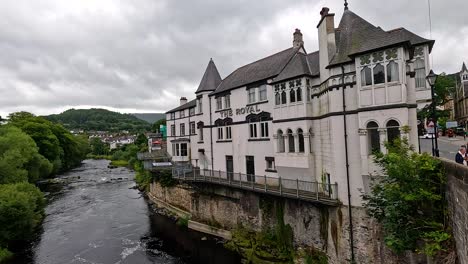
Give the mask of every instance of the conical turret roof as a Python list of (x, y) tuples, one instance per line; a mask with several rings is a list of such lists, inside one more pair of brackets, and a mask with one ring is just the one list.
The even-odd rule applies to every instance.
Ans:
[(211, 58), (210, 60), (197, 90), (196, 93), (198, 93), (206, 91), (214, 91), (218, 86), (221, 82), (222, 80), (214, 62)]

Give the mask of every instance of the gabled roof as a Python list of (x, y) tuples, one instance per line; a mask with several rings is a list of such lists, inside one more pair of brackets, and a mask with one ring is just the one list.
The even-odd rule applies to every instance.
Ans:
[(434, 41), (423, 38), (403, 28), (399, 28), (394, 30), (386, 31), (379, 27), (373, 25), (350, 10), (345, 10), (341, 19), (339, 26), (335, 31), (335, 35), (337, 50), (336, 55), (331, 59), (330, 65), (338, 64), (352, 61), (351, 55), (354, 55), (400, 44), (419, 45), (419, 44), (428, 43), (431, 49), (433, 45)]
[(461, 71), (462, 72), (468, 71), (468, 70), (464, 62), (463, 63)]
[(274, 80), (274, 82), (278, 82), (293, 78), (304, 75), (311, 75), (315, 76), (319, 75), (319, 52), (318, 51), (309, 54), (305, 54), (301, 52), (297, 52), (289, 62), (284, 69)]
[(274, 77), (279, 74), (294, 55), (300, 47), (296, 48), (290, 48), (254, 62), (241, 67), (237, 69), (225, 78), (218, 87), (212, 94), (215, 94), (227, 91), (236, 88), (244, 86), (248, 84), (256, 82), (261, 81)]
[(210, 60), (200, 83), (196, 92), (197, 93), (203, 92), (206, 91), (214, 91), (218, 86), (221, 82), (222, 80), (215, 64), (211, 58)]
[(169, 113), (176, 112), (182, 110), (191, 108), (196, 107), (196, 99), (194, 99), (186, 103), (185, 104), (168, 111), (165, 113)]

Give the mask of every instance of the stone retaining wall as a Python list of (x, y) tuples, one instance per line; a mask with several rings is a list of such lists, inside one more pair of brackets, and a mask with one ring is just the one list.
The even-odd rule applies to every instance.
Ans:
[[(283, 216), (285, 224), (290, 224), (294, 233), (294, 241), (297, 246), (312, 246), (327, 253), (330, 264), (338, 264), (349, 263), (350, 257), (348, 207), (344, 206), (338, 207), (332, 207), (296, 200), (276, 197), (240, 190), (235, 190), (220, 186), (201, 184), (181, 184), (175, 187), (165, 188), (154, 182), (151, 186), (151, 194), (169, 204), (180, 208), (191, 213), (193, 220), (231, 231), (241, 225), (257, 231), (267, 228), (273, 228), (277, 222), (277, 212), (273, 205), (277, 203), (283, 203)], [(354, 245), (357, 263), (362, 264), (370, 263), (381, 264), (402, 264), (407, 262), (397, 258), (384, 246), (378, 226), (373, 220), (368, 217), (363, 208), (353, 207)]]

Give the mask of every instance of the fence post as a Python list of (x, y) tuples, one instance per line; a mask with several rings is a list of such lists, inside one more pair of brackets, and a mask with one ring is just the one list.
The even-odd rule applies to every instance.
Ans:
[(267, 191), (267, 182), (266, 175), (264, 175), (264, 189), (266, 193)]
[(318, 192), (319, 188), (319, 183), (317, 180), (316, 185), (317, 185), (316, 190), (317, 190), (316, 193), (316, 199), (318, 202), (319, 198), (319, 190)]
[(222, 171), (218, 170), (219, 182), (221, 182), (221, 172)]
[(297, 178), (296, 181), (296, 196), (299, 197), (299, 182)]
[(281, 177), (279, 177), (279, 188), (280, 194), (282, 197), (282, 186)]

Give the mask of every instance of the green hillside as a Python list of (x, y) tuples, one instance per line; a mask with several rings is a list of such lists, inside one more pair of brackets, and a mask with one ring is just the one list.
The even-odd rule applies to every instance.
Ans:
[(164, 113), (133, 113), (130, 115), (132, 115), (138, 118), (139, 119), (143, 120), (152, 124), (159, 120), (166, 118)]
[(70, 109), (60, 114), (45, 116), (45, 118), (51, 121), (62, 123), (67, 128), (73, 130), (81, 129), (87, 131), (93, 130), (100, 131), (119, 131), (126, 130), (134, 132), (150, 130), (151, 124), (140, 119), (130, 114), (123, 114), (103, 109)]

